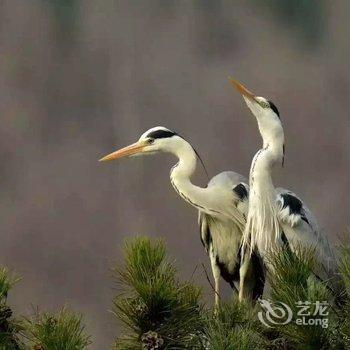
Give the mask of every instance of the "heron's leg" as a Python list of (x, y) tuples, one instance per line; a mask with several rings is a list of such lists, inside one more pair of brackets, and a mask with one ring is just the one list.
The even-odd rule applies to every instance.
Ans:
[(212, 271), (214, 279), (215, 297), (214, 312), (217, 313), (219, 309), (220, 297), (220, 270), (218, 265), (217, 264), (215, 255), (213, 251), (213, 249), (211, 246), (210, 253), (210, 258)]
[(239, 284), (239, 301), (242, 301), (246, 299), (251, 297), (251, 288), (249, 278), (251, 270), (251, 261), (249, 252), (245, 252), (242, 259), (240, 268), (239, 273), (240, 277)]

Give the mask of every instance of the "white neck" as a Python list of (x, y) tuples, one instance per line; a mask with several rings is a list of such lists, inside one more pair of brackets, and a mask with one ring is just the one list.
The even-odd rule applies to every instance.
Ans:
[(272, 176), (273, 167), (277, 164), (281, 164), (283, 160), (284, 137), (282, 125), (279, 121), (274, 121), (268, 123), (264, 120), (258, 118), (259, 130), (263, 140), (263, 147), (258, 151), (253, 159), (250, 172), (250, 185), (249, 210), (244, 237), (245, 243), (251, 242), (252, 247), (256, 246), (263, 252), (267, 250), (267, 247), (271, 247), (281, 236), (281, 232), (277, 214), (276, 199), (276, 194)]
[(190, 144), (186, 141), (182, 140), (181, 144), (175, 150), (171, 152), (179, 159), (178, 163), (173, 167), (170, 174), (171, 182), (174, 188), (180, 196), (190, 204), (200, 210), (207, 211), (208, 208), (210, 208), (210, 200), (206, 192), (207, 190), (206, 188), (202, 188), (195, 185), (191, 182), (191, 177), (196, 169), (197, 157), (195, 152)]
[(210, 187), (202, 188), (195, 185), (190, 181), (196, 167), (197, 155), (190, 144), (184, 140), (182, 140), (181, 145), (177, 144), (176, 149), (168, 150), (179, 158), (179, 162), (172, 168), (170, 176), (172, 185), (181, 197), (190, 204), (199, 210), (211, 216), (225, 220), (229, 220), (232, 224), (237, 225), (239, 232), (243, 231), (245, 224), (245, 219), (243, 215), (234, 204), (234, 197), (232, 189), (222, 186)]

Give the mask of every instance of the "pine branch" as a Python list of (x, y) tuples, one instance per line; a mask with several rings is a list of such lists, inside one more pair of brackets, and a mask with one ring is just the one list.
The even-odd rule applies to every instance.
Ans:
[[(271, 298), (273, 302), (287, 305), (292, 312), (293, 316), (292, 320), (287, 324), (276, 324), (273, 328), (277, 335), (284, 339), (284, 343), (295, 349), (333, 349), (342, 348), (342, 340), (338, 337), (334, 337), (334, 332), (339, 327), (338, 311), (334, 303), (334, 296), (326, 282), (319, 279), (314, 275), (316, 264), (315, 253), (314, 249), (298, 247), (293, 253), (288, 249), (283, 249), (270, 253), (269, 259), (270, 267), (268, 278), (271, 288)], [(318, 316), (319, 319), (326, 318), (328, 321), (328, 328), (324, 328), (319, 325), (300, 325), (295, 322), (295, 318), (300, 310), (300, 303), (308, 302), (308, 311), (312, 316), (316, 311), (316, 303), (325, 301), (331, 307), (327, 308), (329, 313), (326, 317)]]
[(6, 300), (9, 291), (20, 279), (19, 277), (14, 275), (9, 272), (7, 268), (3, 267), (0, 267), (0, 301), (2, 301)]
[(346, 300), (345, 301), (340, 318), (340, 325), (338, 331), (340, 334), (346, 347), (346, 348), (350, 349), (350, 246), (342, 246), (340, 249), (340, 256), (339, 265), (340, 275), (342, 279), (345, 289)]
[(203, 307), (200, 301), (200, 290), (188, 282), (180, 282), (176, 276), (176, 270), (172, 263), (167, 261), (164, 244), (159, 240), (152, 241), (145, 237), (139, 237), (125, 243), (125, 261), (124, 266), (115, 268), (115, 278), (120, 290), (114, 301), (114, 314), (124, 325), (127, 336), (117, 339), (115, 349), (200, 349), (201, 345), (198, 335), (202, 326), (201, 316)]
[(10, 290), (19, 280), (18, 277), (10, 273), (7, 269), (2, 267), (0, 270), (0, 350), (16, 350), (23, 349), (23, 345), (19, 339), (19, 334), (22, 330), (22, 326), (20, 322), (13, 317), (13, 313), (11, 309), (7, 304), (7, 297)]
[(33, 349), (38, 350), (84, 350), (91, 343), (90, 338), (86, 333), (83, 325), (82, 324), (82, 317), (73, 313), (65, 308), (62, 308), (59, 312), (55, 313), (45, 312), (47, 313), (39, 313), (37, 310), (31, 319), (26, 319), (26, 330), (25, 334), (33, 345)]
[[(126, 242), (124, 264), (115, 268), (114, 275), (118, 290), (113, 302), (114, 306), (113, 312), (124, 327), (123, 334), (115, 341), (114, 348), (121, 350), (221, 350), (276, 349), (293, 350), (350, 349), (350, 247), (341, 247), (339, 263), (339, 276), (344, 286), (342, 304), (335, 301), (335, 296), (327, 283), (316, 276), (317, 264), (313, 249), (298, 248), (293, 252), (287, 249), (275, 251), (268, 256), (269, 270), (268, 277), (271, 302), (276, 305), (285, 304), (291, 311), (292, 318), (286, 325), (280, 320), (267, 327), (260, 317), (265, 311), (259, 303), (240, 303), (235, 298), (229, 303), (221, 303), (220, 311), (216, 314), (202, 302), (200, 289), (189, 282), (179, 280), (175, 266), (167, 257), (165, 247), (161, 240), (153, 240), (142, 236)], [(4, 268), (0, 268), (0, 350), (85, 350), (91, 342), (82, 323), (82, 317), (64, 308), (56, 313), (43, 313), (35, 312), (31, 318), (18, 321), (7, 304), (7, 295), (18, 279)], [(319, 324), (297, 324), (300, 309), (297, 302), (308, 302), (309, 320), (317, 310), (317, 302), (327, 302), (329, 315), (317, 315), (318, 319), (327, 321), (328, 327), (323, 327)]]
[(263, 328), (257, 317), (257, 308), (250, 303), (241, 303), (235, 298), (231, 303), (221, 304), (220, 308), (217, 314), (209, 312), (206, 319), (204, 331), (206, 340), (205, 345), (205, 349), (210, 350), (235, 350), (266, 349), (268, 344), (267, 339), (263, 333)]

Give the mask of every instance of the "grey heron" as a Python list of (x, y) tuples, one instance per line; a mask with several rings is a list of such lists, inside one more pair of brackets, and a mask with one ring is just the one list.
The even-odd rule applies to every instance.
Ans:
[(283, 166), (285, 149), (284, 131), (277, 107), (270, 101), (263, 97), (256, 96), (239, 82), (231, 78), (231, 82), (241, 94), (248, 107), (256, 118), (261, 136), (263, 141), (263, 145), (254, 156), (251, 166), (249, 181), (250, 188), (248, 216), (243, 238), (244, 245), (248, 244), (252, 247), (256, 247), (263, 258), (266, 252), (278, 246), (286, 245), (293, 250), (298, 246), (308, 246), (314, 248), (319, 267), (315, 273), (322, 279), (331, 282), (335, 281), (335, 258), (333, 250), (326, 236), (319, 229), (313, 215), (302, 200), (292, 192), (281, 188), (275, 188), (272, 176), (273, 170), (278, 166)]
[[(211, 179), (205, 188), (194, 185), (190, 180), (196, 168), (198, 154), (188, 141), (176, 133), (164, 127), (159, 126), (150, 129), (143, 133), (137, 142), (105, 156), (99, 161), (109, 161), (127, 156), (151, 154), (158, 152), (164, 152), (172, 154), (178, 158), (178, 162), (172, 168), (170, 172), (171, 184), (179, 195), (187, 202), (199, 211), (199, 223), (201, 240), (209, 257), (215, 284), (215, 308), (219, 306), (220, 280), (220, 275), (228, 282), (233, 289), (237, 291), (240, 287), (239, 279), (241, 264), (241, 239), (246, 222), (249, 188), (244, 177), (234, 172), (228, 171), (220, 173)], [(264, 271), (259, 256), (253, 253), (249, 260), (244, 263), (248, 276), (245, 280), (244, 290), (240, 293), (245, 298), (257, 299), (262, 293), (264, 284)]]

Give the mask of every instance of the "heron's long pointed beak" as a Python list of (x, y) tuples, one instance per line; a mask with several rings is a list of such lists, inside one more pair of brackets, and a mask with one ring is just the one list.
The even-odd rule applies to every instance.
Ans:
[(255, 102), (259, 102), (256, 100), (256, 96), (250, 91), (242, 84), (238, 81), (230, 77), (229, 76), (229, 80), (232, 85), (237, 89), (239, 93), (246, 97), (250, 100)]
[(146, 145), (144, 142), (137, 142), (135, 143), (130, 145), (107, 155), (100, 159), (98, 160), (101, 161), (109, 161), (121, 158), (126, 156), (130, 156), (138, 153), (141, 152)]

